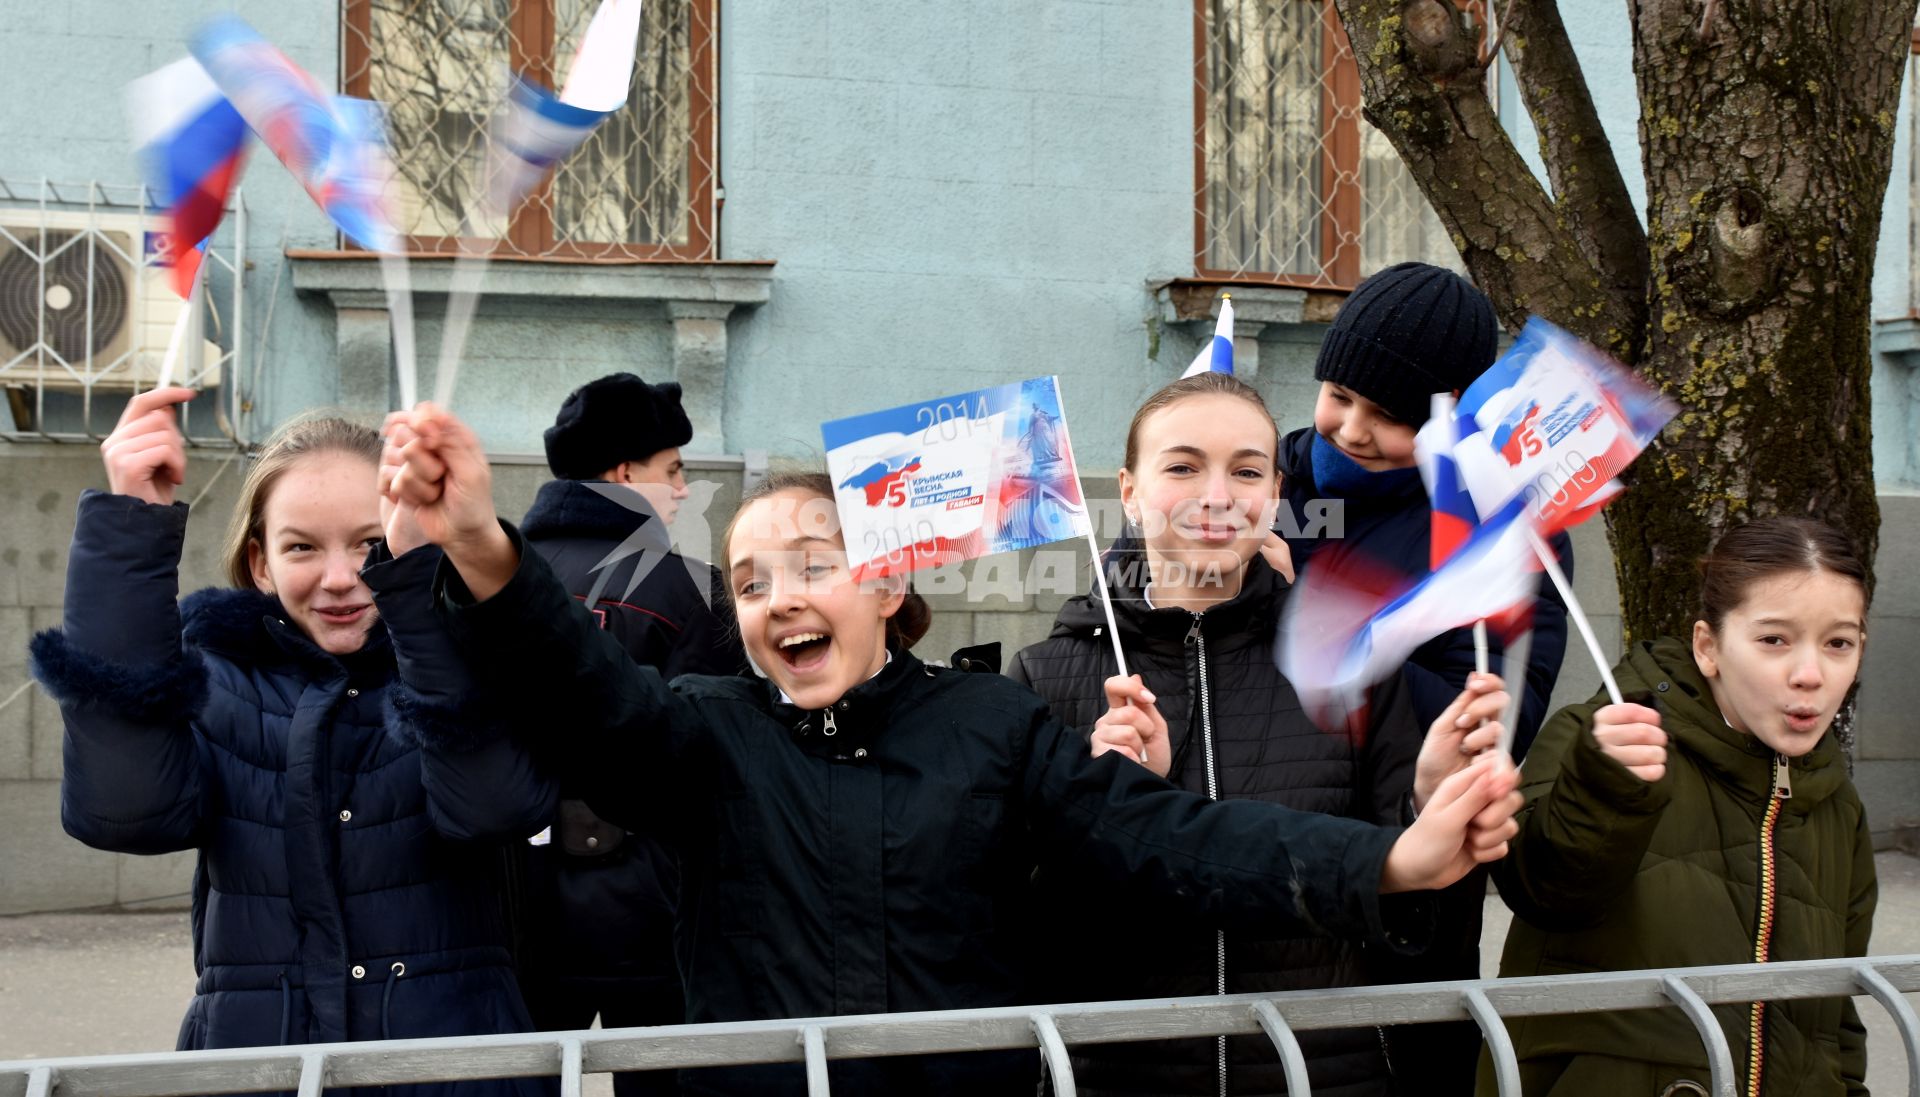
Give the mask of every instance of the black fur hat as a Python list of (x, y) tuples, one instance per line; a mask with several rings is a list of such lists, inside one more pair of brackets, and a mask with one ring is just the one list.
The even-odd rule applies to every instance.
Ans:
[(687, 445), (694, 432), (681, 404), (681, 387), (676, 383), (648, 384), (635, 374), (623, 372), (594, 380), (573, 391), (563, 402), (553, 426), (543, 433), (549, 468), (558, 479), (593, 480), (623, 461), (644, 461), (660, 451)]

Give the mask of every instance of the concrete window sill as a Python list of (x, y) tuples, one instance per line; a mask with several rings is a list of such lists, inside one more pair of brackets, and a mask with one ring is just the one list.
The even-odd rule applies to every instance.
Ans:
[[(736, 308), (752, 308), (770, 300), (772, 260), (696, 262), (649, 260), (591, 261), (534, 261), (497, 259), (488, 270), (481, 305), (506, 298), (662, 304), (672, 325), (674, 377), (683, 387), (683, 403), (696, 431), (692, 448), (704, 452), (727, 452), (721, 428), (727, 365), (727, 319)], [(394, 406), (390, 325), (385, 292), (376, 257), (365, 252), (288, 250), (295, 291), (326, 298), (336, 311), (336, 333), (341, 405), (351, 409), (383, 413)], [(448, 294), (455, 260), (449, 256), (413, 256), (408, 263), (415, 300)]]

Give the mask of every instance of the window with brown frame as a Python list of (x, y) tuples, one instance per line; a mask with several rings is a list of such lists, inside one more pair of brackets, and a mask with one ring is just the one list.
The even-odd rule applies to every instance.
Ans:
[(706, 260), (713, 257), (715, 219), (715, 0), (647, 0), (634, 79), (627, 107), (601, 125), (505, 222), (466, 222), (481, 176), (486, 128), (511, 70), (551, 87), (560, 86), (598, 0), (343, 0), (343, 89), (388, 104), (395, 173), (394, 209), (413, 252), (430, 253), (457, 251), (459, 236), (498, 240), (497, 255), (533, 258)]
[(1376, 269), (1411, 258), (1463, 270), (1451, 240), (1386, 137), (1363, 119), (1358, 70), (1333, 0), (1195, 0), (1195, 75), (1196, 271), (1203, 278), (1346, 290)]

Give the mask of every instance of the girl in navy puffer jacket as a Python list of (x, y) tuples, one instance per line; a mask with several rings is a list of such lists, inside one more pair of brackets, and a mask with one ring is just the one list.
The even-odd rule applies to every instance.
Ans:
[[(135, 397), (103, 448), (111, 491), (83, 493), (72, 547), (62, 628), (33, 639), (34, 673), (60, 703), (65, 724), (62, 820), (67, 832), (96, 849), (145, 854), (198, 849), (191, 914), (198, 985), (177, 1042), (180, 1049), (499, 1033), (531, 1028), (514, 983), (494, 885), (499, 849), (478, 839), (527, 835), (544, 824), (543, 800), (519, 796), (508, 773), (455, 825), (431, 811), (419, 761), (419, 736), (451, 738), (477, 730), (455, 701), (469, 688), (458, 667), (409, 659), (406, 631), (432, 619), (427, 585), (440, 553), (426, 546), (395, 560), (388, 555), (375, 473), (380, 444), (375, 432), (334, 418), (297, 422), (264, 449), (248, 476), (227, 542), (229, 588), (207, 589), (175, 603), (188, 506), (173, 499), (186, 465), (173, 407), (192, 392), (166, 388)], [(545, 1093), (547, 1082), (507, 1081), (403, 1089), (484, 1097)]]

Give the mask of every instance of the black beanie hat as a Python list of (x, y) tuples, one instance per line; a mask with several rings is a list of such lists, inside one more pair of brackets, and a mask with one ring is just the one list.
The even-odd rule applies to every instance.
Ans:
[(1381, 270), (1360, 283), (1338, 311), (1319, 350), (1314, 372), (1315, 380), (1335, 382), (1368, 399), (1404, 423), (1418, 427), (1429, 418), (1431, 394), (1466, 388), (1495, 360), (1497, 329), (1493, 306), (1485, 294), (1454, 272), (1424, 263), (1406, 262)]
[(672, 382), (650, 385), (632, 373), (621, 372), (589, 382), (569, 394), (544, 438), (549, 468), (558, 479), (591, 480), (624, 461), (642, 461), (665, 449), (683, 446), (693, 438), (691, 423), (681, 406), (681, 386)]

